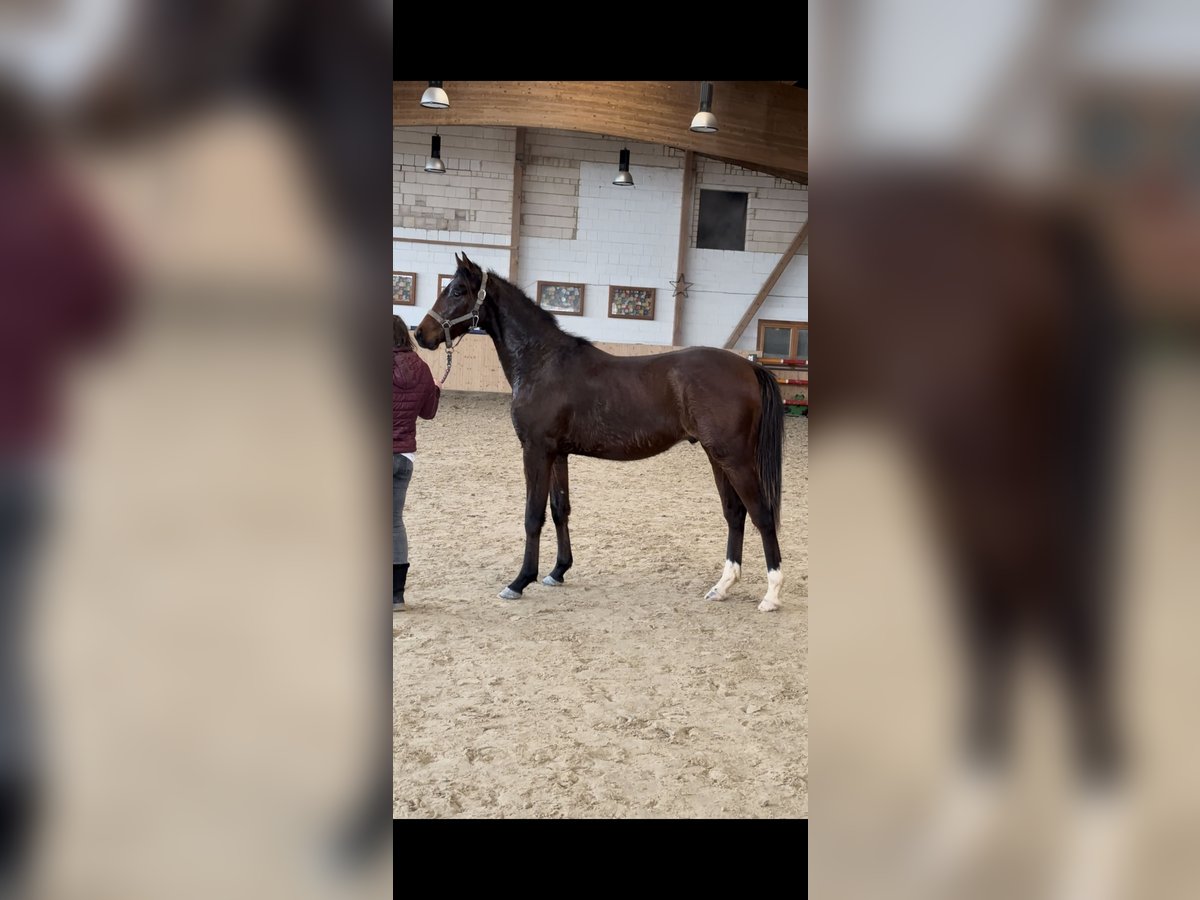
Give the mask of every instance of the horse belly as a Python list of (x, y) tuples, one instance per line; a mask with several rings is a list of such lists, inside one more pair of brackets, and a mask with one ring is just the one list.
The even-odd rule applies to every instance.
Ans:
[(681, 440), (681, 437), (671, 439), (659, 439), (615, 447), (596, 448), (593, 452), (581, 452), (580, 455), (615, 461), (630, 461), (644, 459), (657, 455), (669, 449)]
[(596, 421), (585, 424), (572, 435), (570, 452), (580, 455), (616, 461), (628, 461), (648, 458), (668, 450), (686, 436), (677, 424), (649, 426), (617, 422)]

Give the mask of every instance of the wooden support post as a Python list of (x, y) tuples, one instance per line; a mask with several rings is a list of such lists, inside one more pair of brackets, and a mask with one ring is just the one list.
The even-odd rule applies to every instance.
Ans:
[(778, 262), (737, 324), (724, 345), (725, 349), (732, 349), (771, 291), (806, 238), (808, 233), (809, 224), (806, 220), (795, 237)]
[(672, 346), (681, 346), (682, 314), (685, 297), (678, 291), (684, 280), (686, 256), (690, 241), (690, 230), (694, 200), (696, 162), (694, 150), (686, 150), (685, 155), (680, 217), (680, 226), (676, 272), (678, 280), (674, 300), (674, 314), (672, 336)]
[(515, 148), (512, 188), (512, 215), (510, 239), (510, 260), (508, 278), (510, 283), (517, 284), (519, 263), (521, 216), (523, 197), (523, 177), (525, 165), (525, 151), (526, 131), (525, 127), (516, 127)]

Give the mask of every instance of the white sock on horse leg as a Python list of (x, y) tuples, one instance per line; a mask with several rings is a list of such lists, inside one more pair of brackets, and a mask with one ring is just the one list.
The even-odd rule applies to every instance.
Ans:
[(779, 609), (781, 604), (780, 596), (783, 580), (781, 569), (774, 569), (767, 572), (768, 588), (765, 596), (757, 608), (761, 611), (774, 611)]
[(726, 560), (724, 566), (723, 574), (718, 582), (706, 595), (706, 599), (713, 600), (725, 600), (729, 590), (740, 578), (741, 564)]

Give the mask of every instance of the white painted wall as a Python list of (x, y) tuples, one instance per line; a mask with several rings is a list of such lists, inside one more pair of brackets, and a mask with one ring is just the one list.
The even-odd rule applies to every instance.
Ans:
[[(687, 256), (688, 280), (696, 283), (688, 290), (681, 339), (685, 345), (722, 346), (782, 254), (755, 253), (692, 248)], [(736, 345), (736, 349), (755, 350), (758, 319), (808, 322), (808, 257), (806, 253), (797, 253)]]
[[(519, 285), (529, 296), (535, 297), (537, 280), (585, 283), (583, 317), (562, 316), (560, 323), (565, 330), (597, 340), (633, 343), (671, 344), (674, 309), (671, 286), (678, 248), (679, 203), (682, 187), (683, 170), (647, 167), (637, 170), (634, 188), (613, 186), (614, 165), (580, 161), (577, 238), (573, 240), (531, 237), (522, 239)], [(608, 318), (609, 286), (614, 284), (656, 289), (655, 319), (650, 321)]]
[[(683, 153), (673, 148), (572, 132), (532, 129), (527, 131), (518, 285), (533, 298), (538, 280), (577, 282), (586, 285), (583, 317), (560, 316), (563, 329), (598, 341), (671, 344), (675, 300), (670, 282), (676, 278)], [(442, 156), (448, 171), (444, 177), (421, 172), (429, 147), (429, 128), (394, 128), (394, 238), (468, 243), (463, 247), (394, 241), (393, 268), (417, 273), (417, 307), (395, 307), (410, 325), (420, 320), (436, 299), (438, 273), (452, 274), (454, 252), (465, 251), (474, 261), (508, 275), (510, 235), (515, 128), (442, 128)], [(792, 182), (700, 157), (698, 164), (692, 228), (685, 265), (690, 288), (684, 303), (682, 342), (689, 345), (721, 346), (807, 215), (807, 189)], [(695, 230), (700, 188), (739, 190), (749, 193), (746, 252), (695, 249)], [(807, 242), (791, 263), (737, 346), (753, 350), (759, 318), (807, 321)], [(654, 321), (608, 318), (608, 287), (613, 284), (656, 288), (656, 308)], [(622, 146), (630, 148), (633, 188), (611, 185)]]

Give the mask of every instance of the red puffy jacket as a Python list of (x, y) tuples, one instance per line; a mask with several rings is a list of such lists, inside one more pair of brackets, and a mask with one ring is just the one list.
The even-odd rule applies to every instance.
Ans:
[(129, 274), (115, 253), (103, 225), (68, 179), (48, 162), (27, 158), (0, 157), (0, 459), (47, 449), (59, 435), (61, 422), (61, 375), (77, 354), (112, 339), (125, 318)]
[(416, 452), (415, 434), (417, 417), (432, 419), (436, 414), (440, 399), (440, 387), (435, 384), (430, 370), (418, 354), (407, 348), (393, 347), (393, 453)]

